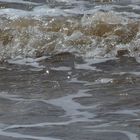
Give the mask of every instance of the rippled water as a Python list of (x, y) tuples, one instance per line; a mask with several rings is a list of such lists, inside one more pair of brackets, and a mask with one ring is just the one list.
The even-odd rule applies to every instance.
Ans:
[(3, 140), (92, 140), (140, 140), (140, 97), (139, 95), (140, 87), (140, 1), (138, 0), (53, 0), (0, 0), (0, 93), (0, 139)]

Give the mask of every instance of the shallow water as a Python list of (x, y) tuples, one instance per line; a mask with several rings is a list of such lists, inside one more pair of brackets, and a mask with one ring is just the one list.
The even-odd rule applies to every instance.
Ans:
[(40, 0), (0, 0), (0, 58), (1, 62), (0, 67), (0, 139), (5, 140), (98, 140), (140, 140), (140, 98), (139, 94), (140, 88), (140, 23), (140, 0), (112, 0), (94, 0)]

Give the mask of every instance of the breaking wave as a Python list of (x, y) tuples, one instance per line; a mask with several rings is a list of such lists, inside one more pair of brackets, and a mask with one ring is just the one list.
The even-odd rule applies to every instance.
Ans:
[(81, 14), (71, 14), (70, 9), (69, 11), (64, 9), (62, 10), (55, 8), (55, 10), (52, 8), (46, 10), (46, 13), (44, 7), (34, 8), (34, 11), (25, 11), (5, 8), (0, 10), (0, 61), (7, 61), (8, 59), (31, 58), (35, 58), (43, 56), (48, 56), (64, 52), (69, 52), (75, 55), (90, 58), (88, 57), (108, 58), (113, 57), (117, 57), (125, 55), (132, 57), (134, 57), (139, 61), (140, 51), (140, 25), (139, 18), (133, 18), (129, 17), (129, 13), (124, 13), (112, 11), (105, 11), (97, 10), (97, 8)]

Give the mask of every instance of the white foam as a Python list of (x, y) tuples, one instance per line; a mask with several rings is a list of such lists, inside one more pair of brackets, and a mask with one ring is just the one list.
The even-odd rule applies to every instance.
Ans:
[(98, 69), (94, 66), (91, 66), (87, 63), (83, 64), (75, 64), (75, 67), (76, 69), (87, 70), (100, 71), (102, 71)]
[[(123, 21), (126, 22), (127, 18), (119, 16), (119, 13), (113, 11), (113, 5), (101, 6), (103, 5), (95, 6), (93, 7), (95, 8), (90, 8), (90, 9), (85, 7), (84, 4), (88, 2), (82, 1), (72, 1), (70, 2), (69, 0), (64, 2), (75, 4), (79, 4), (78, 5), (71, 8), (65, 9), (63, 9), (59, 7), (52, 8), (47, 5), (42, 5), (40, 6), (39, 4), (32, 2), (27, 2), (20, 0), (22, 1), (13, 0), (15, 1), (9, 0), (6, 2), (13, 2), (22, 3), (33, 4), (37, 6), (31, 11), (28, 11), (16, 9), (8, 8), (0, 9), (0, 15), (6, 15), (10, 18), (12, 19), (22, 17), (32, 16), (36, 17), (49, 16), (59, 16), (64, 15), (62, 16), (77, 15), (81, 14), (86, 15), (91, 15), (95, 14), (93, 21), (94, 20), (98, 20), (98, 18), (102, 18), (103, 21), (109, 21), (111, 23), (119, 23)], [(104, 13), (103, 12), (99, 13), (98, 12), (101, 10), (109, 11), (109, 13), (104, 15), (100, 15)], [(131, 16), (129, 14), (129, 12), (127, 16)], [(133, 13), (133, 16), (135, 16), (135, 13)], [(116, 14), (118, 14), (117, 18), (116, 15)], [(97, 13), (97, 16), (96, 14)]]
[(140, 76), (140, 72), (135, 72), (131, 71), (129, 72), (125, 72), (113, 73), (113, 74), (117, 75), (115, 74), (121, 75), (130, 74), (138, 76)]
[(24, 58), (22, 59), (11, 59), (7, 61), (9, 62), (7, 63), (12, 64), (25, 65), (34, 67), (38, 68), (42, 68), (41, 69), (46, 67), (43, 67), (45, 66), (39, 65), (38, 61), (37, 63), (38, 59), (28, 58)]
[(31, 12), (22, 10), (7, 8), (5, 9), (0, 9), (0, 16), (8, 16), (6, 17), (12, 20), (23, 17), (26, 17), (31, 15)]
[(24, 4), (28, 4), (39, 5), (37, 3), (28, 1), (20, 0), (0, 0), (0, 2), (11, 3), (17, 3)]
[(42, 16), (40, 17), (45, 16), (59, 16), (64, 15), (62, 16), (67, 16), (67, 14), (63, 11), (65, 10), (55, 7), (57, 8), (51, 8), (45, 5), (46, 6), (39, 6), (35, 8), (34, 9), (31, 14), (33, 14), (31, 15), (36, 17), (37, 16)]
[(140, 110), (139, 109), (135, 110), (125, 109), (124, 110), (120, 110), (112, 112), (109, 112), (109, 114), (118, 114), (127, 115), (138, 116), (138, 113), (140, 113)]
[(59, 67), (52, 67), (51, 70), (60, 71), (70, 71), (71, 69), (71, 67), (61, 66)]
[(0, 130), (0, 136), (2, 136), (14, 138), (28, 139), (41, 140), (63, 140), (61, 139), (54, 138), (48, 137), (40, 137), (34, 136), (23, 134), (18, 133), (14, 132), (6, 132), (2, 130)]
[(9, 99), (7, 100), (16, 101), (20, 101), (18, 102), (22, 101), (24, 101), (26, 100), (21, 97), (17, 95), (11, 95), (6, 92), (0, 92), (0, 98)]
[(112, 83), (113, 81), (113, 79), (111, 78), (100, 78), (102, 79), (97, 79), (95, 82), (95, 84), (103, 84)]
[(129, 139), (130, 140), (139, 140), (138, 135), (134, 133), (127, 131), (125, 131), (121, 130), (123, 131), (119, 130), (105, 130), (99, 129), (101, 130), (90, 130), (94, 132), (97, 132), (104, 133), (102, 132), (107, 133), (120, 133), (126, 135)]
[[(77, 94), (73, 95), (70, 95), (55, 99), (49, 100), (46, 102), (56, 106), (61, 107), (65, 112), (66, 110), (66, 114), (65, 116), (71, 117), (73, 119), (78, 118), (80, 121), (80, 118), (84, 118), (88, 120), (90, 118), (92, 118), (96, 116), (95, 114), (92, 114), (88, 112), (84, 111), (78, 111), (80, 110), (89, 108), (90, 107), (86, 107), (82, 105), (81, 104), (76, 102), (73, 100), (74, 98), (83, 97), (88, 97), (92, 96), (86, 93), (85, 94), (85, 90), (80, 90)], [(96, 108), (98, 106), (96, 105), (94, 106), (92, 106), (92, 108)]]

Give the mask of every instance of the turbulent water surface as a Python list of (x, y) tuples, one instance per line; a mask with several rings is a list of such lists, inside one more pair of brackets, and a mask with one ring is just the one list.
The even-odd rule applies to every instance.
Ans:
[(140, 47), (140, 0), (0, 0), (0, 140), (140, 140)]

